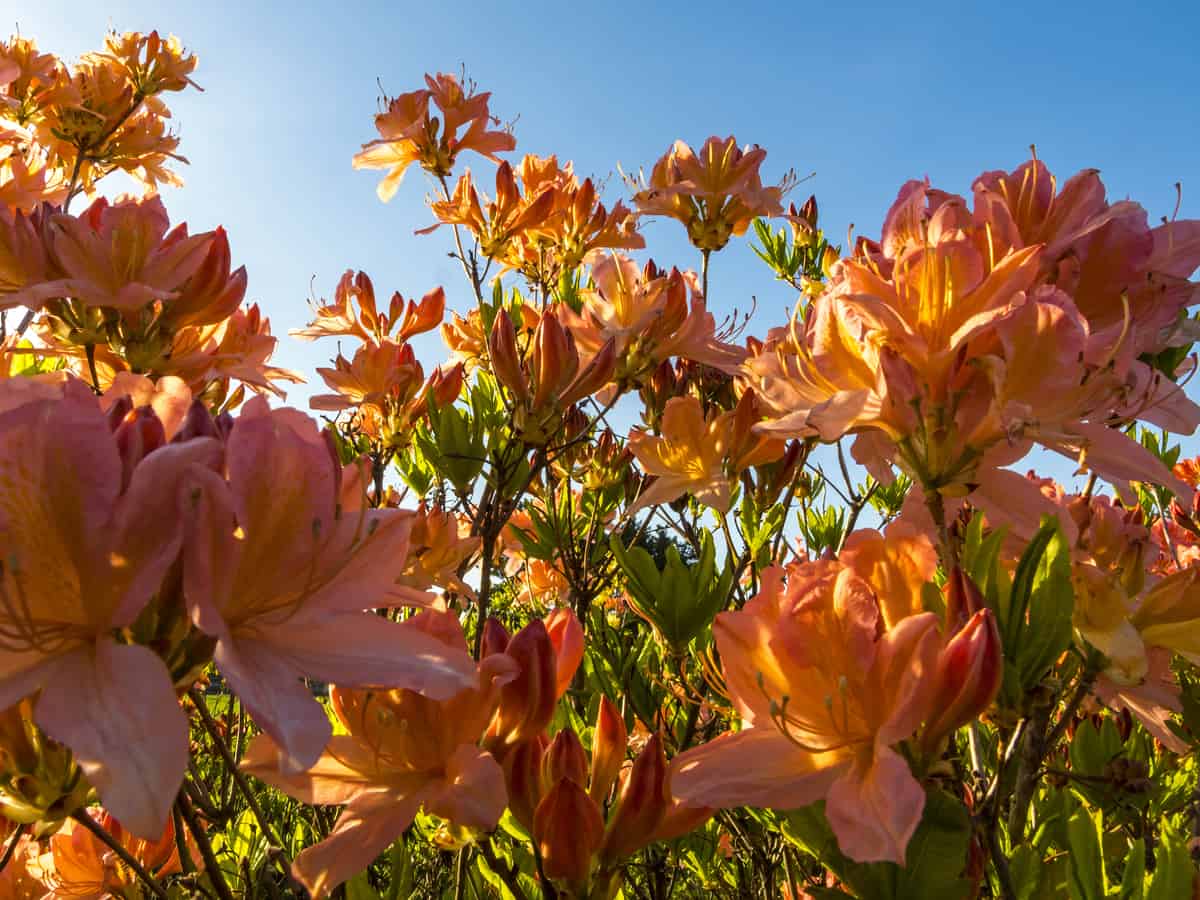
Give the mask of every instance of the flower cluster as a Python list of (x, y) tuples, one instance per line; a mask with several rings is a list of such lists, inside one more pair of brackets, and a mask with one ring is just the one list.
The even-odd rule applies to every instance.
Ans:
[[(441, 73), (388, 102), (353, 166), (387, 170), (377, 194), (390, 200), (414, 164), (435, 191), (427, 201), (463, 283), (385, 300), (365, 272), (348, 270), (292, 337), (342, 340), (307, 413), (279, 404), (294, 373), (270, 365), (275, 342), (223, 231), (172, 226), (158, 184), (177, 184), (163, 94), (191, 87), (196, 58), (157, 33), (116, 35), (71, 68), (22, 37), (0, 44), (0, 897), (469, 896), (559, 900), (712, 896), (1184, 897), (1200, 883), (1192, 862), (1200, 736), (1200, 464), (1171, 439), (1200, 425), (1200, 408), (1187, 395), (1200, 221), (1174, 218), (1154, 228), (1134, 201), (1109, 202), (1093, 169), (1058, 184), (1040, 160), (979, 176), (965, 198), (916, 180), (903, 185), (876, 241), (861, 237), (844, 254), (823, 236), (815, 197), (783, 209), (795, 175), (765, 181), (766, 151), (729, 138), (674, 144), (622, 200), (553, 155), (503, 159), (517, 144), (470, 81)], [(718, 321), (708, 271), (752, 227), (757, 256), (800, 297), (788, 323), (755, 337), (749, 316)], [(684, 227), (696, 269), (643, 259), (643, 217), (670, 217)], [(1011, 469), (1038, 444), (1075, 462), (1083, 486)], [(488, 198), (462, 164), (466, 150), (496, 165)], [(104, 195), (106, 175), (132, 174), (140, 195)], [(418, 352), (438, 329), (448, 359), (429, 365)]]

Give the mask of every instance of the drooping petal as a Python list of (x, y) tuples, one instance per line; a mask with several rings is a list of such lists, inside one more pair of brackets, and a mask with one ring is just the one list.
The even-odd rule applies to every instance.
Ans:
[(100, 794), (106, 808), (134, 834), (154, 840), (162, 834), (188, 762), (188, 722), (178, 703), (169, 673), (161, 659), (145, 647), (103, 641), (64, 657), (45, 687), (34, 711), (35, 720), (52, 738), (71, 748), (85, 776)]
[(907, 846), (920, 821), (925, 803), (925, 794), (901, 756), (887, 747), (877, 746), (870, 764), (859, 764), (848, 771), (829, 789), (826, 807), (826, 814), (842, 853), (857, 862), (875, 862), (890, 861), (904, 866)]
[(451, 755), (446, 764), (444, 781), (432, 791), (426, 802), (427, 810), (460, 826), (489, 830), (495, 827), (508, 804), (503, 771), (492, 755), (471, 745), (463, 744)]
[(330, 891), (370, 865), (392, 842), (399, 838), (411, 823), (421, 804), (422, 794), (420, 790), (403, 796), (385, 788), (359, 795), (344, 808), (333, 830), (326, 839), (300, 853), (292, 867), (293, 874), (310, 893), (315, 900), (327, 896)]
[(745, 806), (785, 809), (795, 809), (817, 801), (826, 795), (834, 782), (848, 771), (854, 757), (842, 751), (811, 753), (803, 750), (768, 725), (721, 736), (715, 740), (687, 751), (673, 760), (670, 784), (674, 796), (689, 805), (722, 808)]
[(269, 735), (261, 734), (253, 739), (246, 751), (240, 765), (240, 769), (304, 803), (311, 805), (342, 805), (348, 803), (373, 783), (369, 775), (374, 769), (374, 755), (369, 753), (358, 740), (346, 735), (336, 735), (331, 738), (325, 751), (312, 767), (302, 772), (287, 771), (282, 763), (280, 748)]

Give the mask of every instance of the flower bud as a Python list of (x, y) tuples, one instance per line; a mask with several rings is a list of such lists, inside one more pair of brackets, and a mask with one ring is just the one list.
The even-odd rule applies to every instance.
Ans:
[(545, 625), (540, 619), (535, 619), (513, 637), (504, 652), (519, 665), (519, 672), (515, 679), (501, 687), (499, 706), (488, 735), (489, 745), (499, 749), (509, 747), (543, 732), (552, 718), (557, 698), (555, 690), (555, 652)]
[(601, 696), (592, 745), (592, 761), (589, 794), (597, 804), (603, 805), (619, 773), (625, 758), (628, 736), (624, 720), (615, 705), (605, 696)]
[(541, 409), (557, 398), (564, 388), (574, 379), (579, 366), (579, 359), (573, 340), (551, 311), (545, 311), (534, 333), (531, 360), (531, 375), (536, 387), (531, 407)]
[(974, 719), (987, 709), (999, 692), (1003, 678), (1003, 660), (1001, 640), (993, 613), (990, 609), (982, 609), (973, 614), (964, 627), (950, 639), (939, 654), (934, 675), (934, 692), (929, 720), (922, 736), (922, 743), (927, 751), (932, 750), (946, 736)]
[(172, 443), (182, 443), (195, 438), (204, 437), (220, 438), (221, 434), (217, 423), (208, 408), (202, 400), (194, 399), (190, 405), (179, 428), (172, 439)]
[(955, 566), (950, 575), (943, 590), (945, 598), (945, 625), (947, 634), (956, 634), (966, 623), (969, 618), (986, 606), (983, 596), (971, 577), (964, 572), (961, 567)]
[(494, 617), (490, 617), (485, 621), (483, 634), (481, 641), (481, 658), (486, 658), (494, 654), (505, 652), (511, 639), (510, 635), (501, 622)]
[(52, 833), (60, 822), (86, 801), (90, 786), (81, 775), (70, 750), (48, 738), (32, 721), (32, 700), (26, 699), (0, 713), (0, 816), (17, 823), (34, 825), (34, 834)]
[(661, 737), (655, 733), (635, 761), (629, 776), (618, 798), (615, 811), (610, 821), (605, 838), (602, 857), (607, 862), (612, 862), (628, 856), (652, 841), (656, 830), (662, 822), (670, 803), (666, 780), (667, 768)]
[(542, 735), (538, 735), (515, 746), (503, 756), (502, 766), (504, 771), (510, 810), (518, 822), (527, 830), (532, 832), (535, 812), (543, 796), (541, 774), (547, 739)]
[(593, 857), (604, 839), (604, 822), (599, 809), (580, 785), (569, 779), (562, 779), (554, 785), (542, 800), (535, 813), (533, 835), (539, 847), (546, 876), (553, 880), (560, 880), (573, 885), (581, 885), (588, 879)]
[(513, 324), (506, 310), (501, 309), (496, 316), (487, 343), (492, 371), (499, 382), (510, 389), (519, 400), (527, 400), (529, 396), (528, 385), (521, 367)]
[(122, 484), (128, 485), (134, 469), (143, 458), (166, 443), (166, 435), (162, 422), (150, 406), (142, 406), (128, 413), (114, 431), (115, 442), (122, 462)]
[(542, 760), (542, 785), (547, 791), (562, 778), (570, 779), (583, 787), (587, 787), (588, 767), (587, 755), (576, 733), (572, 729), (568, 728), (559, 731), (547, 749)]
[(582, 627), (574, 612), (565, 607), (558, 607), (550, 612), (543, 620), (555, 655), (555, 682), (556, 698), (562, 696), (568, 688), (582, 660), (584, 652), (584, 635)]

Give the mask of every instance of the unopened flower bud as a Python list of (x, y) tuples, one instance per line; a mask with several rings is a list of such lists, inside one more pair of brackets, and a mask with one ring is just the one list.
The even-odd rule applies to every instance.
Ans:
[(589, 794), (597, 804), (603, 805), (619, 773), (625, 758), (628, 735), (624, 720), (617, 708), (605, 695), (601, 697), (593, 739), (591, 773)]
[(483, 635), (481, 639), (481, 658), (486, 658), (494, 654), (505, 652), (511, 639), (510, 635), (501, 622), (494, 617), (489, 616), (484, 625)]
[(542, 760), (542, 779), (543, 787), (548, 790), (561, 779), (568, 778), (583, 787), (587, 787), (588, 767), (587, 755), (576, 733), (572, 729), (568, 728), (559, 731), (547, 749)]
[(946, 634), (955, 634), (966, 624), (967, 620), (986, 605), (982, 594), (971, 577), (964, 572), (961, 568), (955, 565), (943, 589), (946, 611)]
[(572, 885), (581, 885), (588, 879), (593, 857), (604, 839), (604, 822), (599, 809), (580, 785), (569, 779), (562, 779), (555, 784), (541, 801), (534, 815), (534, 837), (539, 847), (546, 876), (553, 880), (560, 880)]
[(982, 609), (972, 615), (963, 628), (949, 640), (939, 655), (935, 670), (935, 685), (929, 721), (922, 736), (922, 744), (930, 751), (946, 736), (976, 718), (988, 708), (1000, 690), (1003, 678), (1003, 657), (1001, 640), (995, 618), (990, 609)]
[(493, 374), (500, 383), (511, 390), (518, 400), (527, 400), (529, 395), (528, 385), (521, 367), (519, 354), (517, 350), (515, 330), (507, 311), (502, 309), (497, 314), (487, 341), (488, 350)]
[(114, 436), (122, 464), (123, 484), (128, 485), (134, 469), (143, 458), (166, 443), (166, 434), (162, 423), (152, 408), (144, 405), (128, 413), (114, 431)]
[(500, 688), (499, 707), (489, 732), (489, 744), (498, 749), (508, 747), (543, 732), (552, 718), (557, 698), (555, 687), (555, 652), (544, 623), (539, 619), (535, 619), (517, 633), (509, 643), (505, 651), (521, 668), (515, 679)]
[(523, 827), (532, 832), (535, 812), (543, 796), (541, 771), (547, 741), (543, 735), (538, 735), (515, 746), (504, 755), (502, 765), (505, 775), (510, 811)]
[(662, 822), (670, 803), (667, 787), (667, 767), (661, 737), (656, 733), (648, 742), (634, 763), (628, 779), (620, 793), (606, 833), (602, 856), (606, 862), (612, 862), (628, 856), (652, 841), (656, 830)]

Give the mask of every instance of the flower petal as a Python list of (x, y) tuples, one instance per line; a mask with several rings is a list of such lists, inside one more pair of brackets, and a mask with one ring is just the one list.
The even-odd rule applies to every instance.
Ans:
[(920, 821), (925, 803), (925, 795), (903, 758), (889, 748), (877, 746), (873, 760), (868, 766), (859, 765), (847, 772), (829, 789), (825, 813), (841, 850), (848, 858), (860, 862), (890, 861), (904, 866), (906, 848)]
[(411, 823), (421, 804), (422, 794), (419, 790), (407, 795), (400, 795), (390, 790), (380, 790), (360, 795), (345, 807), (329, 837), (299, 854), (292, 867), (293, 874), (316, 900), (327, 895), (334, 888), (365, 869), (399, 837)]
[(810, 753), (802, 750), (773, 728), (767, 726), (750, 728), (734, 734), (725, 734), (713, 741), (687, 751), (673, 761), (670, 782), (673, 795), (688, 805), (721, 808), (748, 806), (784, 809), (800, 808), (824, 797), (833, 783), (845, 774), (852, 760), (843, 752)]
[(170, 677), (162, 660), (145, 647), (102, 640), (93, 647), (64, 656), (45, 685), (33, 716), (50, 737), (70, 747), (89, 782), (97, 789), (107, 810), (134, 834), (154, 840), (161, 836), (188, 762), (188, 722), (178, 703)]

